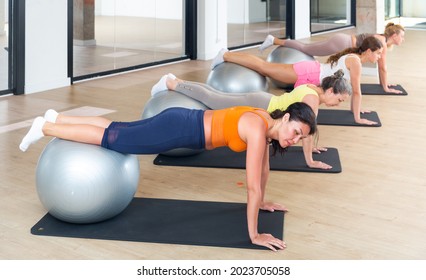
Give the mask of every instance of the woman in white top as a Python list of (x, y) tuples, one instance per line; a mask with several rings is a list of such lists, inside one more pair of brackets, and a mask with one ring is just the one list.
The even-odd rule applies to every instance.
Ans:
[(376, 122), (361, 118), (361, 99), (362, 99), (360, 82), (361, 78), (362, 63), (368, 62), (375, 63), (379, 60), (383, 49), (383, 45), (381, 41), (374, 37), (368, 37), (363, 42), (360, 47), (347, 49), (330, 57), (324, 65), (316, 61), (305, 61), (293, 64), (271, 63), (251, 54), (234, 52), (230, 52), (224, 49), (213, 59), (212, 65), (212, 69), (217, 65), (224, 62), (231, 62), (246, 67), (274, 80), (289, 84), (294, 84), (294, 87), (304, 84), (309, 84), (320, 85), (323, 78), (331, 75), (339, 69), (343, 71), (344, 77), (351, 82), (353, 93), (351, 101), (351, 109), (354, 115), (354, 119), (356, 123), (371, 125), (377, 124)]
[(379, 81), (385, 92), (400, 94), (401, 91), (390, 87), (393, 86), (388, 83), (387, 74), (387, 69), (386, 62), (387, 52), (392, 49), (394, 45), (399, 46), (404, 42), (405, 30), (400, 24), (388, 23), (386, 26), (383, 34), (374, 34), (364, 33), (356, 35), (337, 33), (326, 40), (307, 44), (300, 41), (295, 40), (281, 39), (268, 35), (265, 40), (259, 48), (261, 51), (273, 45), (283, 46), (295, 49), (312, 56), (328, 56), (336, 53), (348, 48), (355, 47), (360, 47), (364, 39), (373, 36), (380, 40), (383, 45), (383, 51), (378, 62)]

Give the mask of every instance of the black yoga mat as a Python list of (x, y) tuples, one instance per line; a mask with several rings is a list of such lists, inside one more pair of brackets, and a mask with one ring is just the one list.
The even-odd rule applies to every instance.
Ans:
[(317, 120), (317, 124), (322, 125), (350, 126), (354, 126), (377, 127), (381, 127), (381, 123), (379, 118), (377, 112), (372, 111), (371, 113), (361, 113), (361, 117), (372, 121), (376, 121), (378, 123), (374, 125), (359, 124), (354, 121), (353, 113), (349, 110), (325, 109), (319, 109)]
[(407, 91), (400, 85), (393, 86), (390, 88), (396, 89), (401, 91), (403, 92), (398, 94), (385, 92), (380, 84), (361, 84), (361, 93), (364, 95), (386, 95), (399, 96), (403, 96), (408, 95)]
[[(246, 152), (237, 153), (232, 151), (226, 147), (223, 147), (212, 150), (207, 150), (195, 155), (183, 157), (172, 157), (159, 154), (154, 160), (154, 165), (177, 166), (196, 167), (219, 168), (228, 168), (245, 169), (246, 163)], [(326, 173), (338, 173), (342, 171), (338, 152), (336, 148), (328, 148), (328, 151), (313, 155), (314, 160), (322, 161), (332, 166), (332, 169), (316, 169), (307, 167), (305, 160), (302, 147), (298, 146), (291, 146), (282, 156), (278, 153), (274, 156), (270, 156), (270, 170), (281, 171), (319, 172)]]
[[(115, 217), (102, 222), (91, 224), (74, 224), (61, 221), (47, 214), (31, 228), (31, 233), (35, 235), (112, 240), (175, 244), (210, 246), (255, 249), (268, 249), (261, 246), (253, 245), (250, 240), (248, 234), (245, 203), (231, 203), (164, 199), (142, 198), (134, 198), (128, 207), (121, 213)], [(280, 211), (270, 212), (260, 211), (258, 221), (258, 232), (269, 233), (279, 239), (283, 239), (284, 212)]]

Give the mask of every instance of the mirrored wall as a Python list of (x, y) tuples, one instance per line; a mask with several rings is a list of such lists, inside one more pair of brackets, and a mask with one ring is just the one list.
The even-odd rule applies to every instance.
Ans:
[(351, 15), (353, 4), (352, 5), (353, 0), (310, 0), (311, 33), (315, 33), (345, 27), (353, 24), (353, 20), (351, 19)]
[(385, 16), (386, 20), (403, 25), (405, 28), (412, 29), (426, 30), (426, 1), (422, 0), (385, 0)]
[(184, 35), (184, 12), (182, 0), (73, 0), (73, 77), (75, 78), (110, 72), (119, 69), (124, 69), (170, 59), (179, 58), (185, 56)]
[(8, 93), (9, 87), (9, 25), (8, 21), (9, 13), (9, 5), (8, 0), (0, 0), (0, 94)]
[(228, 21), (228, 46), (229, 48), (253, 44), (264, 41), (265, 37), (270, 34), (280, 38), (286, 37), (286, 0), (234, 0), (230, 1), (227, 1)]

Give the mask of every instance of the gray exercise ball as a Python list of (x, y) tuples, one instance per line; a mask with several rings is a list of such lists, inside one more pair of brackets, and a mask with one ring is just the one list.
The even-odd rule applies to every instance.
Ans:
[[(155, 96), (150, 98), (146, 104), (143, 111), (142, 115), (142, 119), (146, 119), (154, 116), (166, 109), (174, 107), (179, 107), (191, 109), (198, 109), (205, 110), (209, 109), (206, 105), (194, 99), (172, 90), (166, 90), (156, 94)], [(164, 155), (177, 157), (195, 155), (205, 150), (203, 149), (197, 150), (193, 149), (185, 148), (178, 148), (166, 152), (160, 153)]]
[[(303, 61), (314, 61), (315, 59), (314, 57), (306, 54), (298, 50), (287, 47), (279, 46), (273, 50), (267, 57), (267, 61), (273, 63), (292, 64)], [(274, 85), (280, 88), (292, 88), (293, 86), (292, 84), (288, 84), (278, 81), (271, 79)]]
[(72, 223), (95, 223), (111, 218), (122, 212), (129, 204), (133, 198), (138, 186), (139, 178), (139, 161), (136, 156), (123, 154), (95, 145), (86, 144), (54, 138), (44, 149), (38, 161), (36, 172), (36, 186), (38, 195), (42, 204), (51, 215), (61, 220)]
[(251, 69), (232, 63), (228, 62), (224, 62), (216, 66), (208, 75), (206, 83), (216, 89), (224, 92), (236, 94), (257, 91), (268, 91), (268, 83), (266, 77)]

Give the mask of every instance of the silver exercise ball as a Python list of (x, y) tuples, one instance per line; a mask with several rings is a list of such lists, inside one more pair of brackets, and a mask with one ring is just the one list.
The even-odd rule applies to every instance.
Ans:
[(208, 75), (206, 83), (216, 89), (223, 92), (232, 93), (243, 93), (257, 91), (268, 91), (268, 83), (266, 78), (257, 72), (248, 68), (232, 63), (228, 62), (224, 62), (216, 66)]
[[(303, 61), (314, 61), (315, 59), (314, 57), (306, 54), (298, 50), (287, 47), (279, 46), (273, 50), (267, 57), (267, 61), (273, 63), (292, 64)], [(294, 86), (292, 84), (288, 84), (278, 81), (271, 79), (274, 85), (280, 88), (290, 88)]]
[[(159, 92), (146, 103), (144, 110), (142, 114), (142, 119), (146, 119), (154, 116), (166, 109), (174, 107), (179, 107), (191, 109), (198, 109), (205, 110), (209, 109), (206, 105), (194, 99), (174, 91), (168, 90), (164, 90), (166, 91)], [(185, 148), (180, 148), (161, 153), (161, 154), (169, 156), (173, 156), (177, 157), (194, 155), (204, 151), (203, 149), (197, 150)]]
[(44, 149), (38, 161), (36, 172), (36, 185), (39, 198), (42, 204), (51, 215), (63, 221), (74, 223), (93, 223), (102, 221), (121, 213), (129, 204), (133, 198), (138, 186), (139, 178), (139, 159), (134, 155), (126, 155), (94, 145), (80, 143), (54, 138)]

